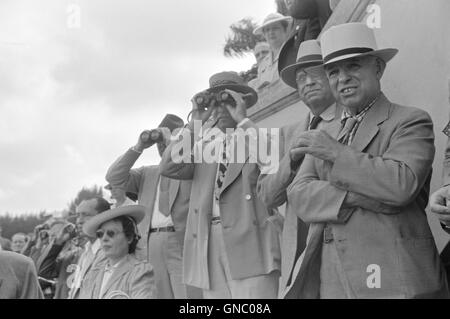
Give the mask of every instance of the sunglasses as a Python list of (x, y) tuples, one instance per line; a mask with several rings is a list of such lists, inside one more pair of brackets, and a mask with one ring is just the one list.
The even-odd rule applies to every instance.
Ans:
[(96, 237), (100, 239), (102, 239), (106, 233), (107, 236), (112, 239), (113, 238), (118, 234), (124, 232), (122, 231), (107, 230), (106, 232), (103, 230), (97, 230), (96, 233)]

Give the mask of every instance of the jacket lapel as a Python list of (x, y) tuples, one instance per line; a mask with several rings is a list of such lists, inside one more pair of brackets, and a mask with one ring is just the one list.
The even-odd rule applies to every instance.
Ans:
[(107, 296), (111, 289), (112, 290), (116, 290), (114, 289), (114, 284), (126, 273), (130, 271), (133, 265), (130, 261), (130, 255), (128, 255), (125, 260), (121, 263), (121, 265), (113, 271), (113, 273), (107, 283), (104, 290), (103, 289), (103, 294), (98, 297), (103, 298)]
[[(234, 135), (232, 141), (232, 145), (234, 152), (231, 161), (234, 161), (228, 164), (225, 174), (224, 182), (220, 191), (219, 195), (229, 186), (233, 183), (240, 174), (244, 165), (245, 165), (249, 158), (249, 151), (250, 149), (245, 138), (240, 135)], [(241, 143), (245, 143), (245, 152), (244, 156), (241, 156), (241, 147), (238, 146), (243, 144)]]
[(96, 271), (97, 273), (97, 275), (95, 277), (95, 281), (92, 289), (91, 296), (92, 299), (99, 299), (100, 297), (100, 292), (103, 279), (104, 276), (105, 266), (107, 264), (103, 263), (102, 264), (95, 267), (92, 271)]
[(379, 124), (383, 123), (389, 117), (390, 103), (382, 92), (376, 103), (371, 107), (358, 128), (352, 142), (351, 147), (359, 151), (363, 151), (372, 140), (376, 136), (379, 131)]

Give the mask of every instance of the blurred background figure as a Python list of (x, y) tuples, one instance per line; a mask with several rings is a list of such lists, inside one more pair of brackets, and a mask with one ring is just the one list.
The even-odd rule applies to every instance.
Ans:
[(111, 184), (107, 184), (104, 188), (110, 191), (111, 195), (110, 194), (112, 204), (112, 208), (123, 206), (131, 205), (135, 205), (138, 198), (137, 194), (131, 192), (127, 192), (124, 188), (120, 187), (112, 187)]
[(1, 251), (0, 254), (0, 278), (1, 282), (0, 287), (0, 299), (42, 299), (43, 295), (39, 285), (34, 264), (30, 258), (13, 252)]
[[(255, 57), (256, 61), (256, 68), (259, 68), (259, 66), (262, 61), (270, 52), (270, 47), (268, 43), (266, 42), (258, 42), (255, 46), (253, 53)], [(258, 78), (254, 78), (248, 82), (248, 85), (254, 89), (257, 90), (259, 84)]]
[(9, 239), (2, 237), (2, 227), (0, 224), (0, 250), (5, 250), (10, 251), (11, 249), (11, 241)]
[(278, 70), (278, 58), (280, 50), (290, 31), (292, 17), (288, 17), (278, 13), (270, 13), (264, 20), (262, 25), (254, 30), (254, 35), (263, 35), (269, 46), (270, 52), (260, 61), (258, 68), (258, 84), (257, 89), (260, 89), (279, 79)]
[(12, 242), (11, 247), (12, 251), (17, 253), (21, 253), (27, 242), (27, 236), (23, 233), (20, 232), (15, 234), (12, 237)]

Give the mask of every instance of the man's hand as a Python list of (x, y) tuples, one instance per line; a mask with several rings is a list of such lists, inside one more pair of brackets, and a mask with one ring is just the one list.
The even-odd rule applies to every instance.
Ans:
[(445, 225), (450, 226), (450, 208), (446, 206), (450, 204), (450, 184), (439, 189), (430, 196), (430, 207), (432, 212), (438, 215), (439, 220)]
[(75, 226), (72, 224), (68, 223), (57, 232), (55, 239), (55, 244), (60, 245), (62, 245), (67, 241), (74, 237), (75, 231), (74, 232)]
[(192, 104), (192, 112), (191, 110), (192, 117), (190, 123), (189, 121), (189, 126), (192, 131), (193, 127), (193, 122), (196, 121), (201, 121), (203, 125), (210, 117), (214, 108), (215, 106), (216, 108), (216, 102), (213, 98), (207, 108), (200, 107), (197, 103), (196, 100), (197, 95), (198, 95), (204, 92), (201, 92), (193, 97), (191, 100)]
[(151, 131), (149, 130), (144, 130), (139, 136), (137, 144), (134, 147), (134, 149), (140, 152), (144, 151), (143, 150), (148, 148), (154, 144), (155, 144), (150, 137), (151, 135)]
[(297, 140), (294, 144), (291, 150), (291, 159), (296, 158), (301, 158), (301, 156), (305, 154), (309, 154), (317, 158), (334, 163), (339, 154), (345, 146), (334, 139), (328, 134), (324, 131), (318, 130), (312, 130), (300, 134)]
[(222, 106), (226, 107), (231, 116), (236, 123), (239, 123), (247, 117), (247, 109), (246, 102), (245, 102), (240, 94), (234, 91), (228, 89), (224, 90), (224, 91), (231, 95), (234, 100), (235, 100), (236, 106), (234, 106), (222, 102), (221, 105)]

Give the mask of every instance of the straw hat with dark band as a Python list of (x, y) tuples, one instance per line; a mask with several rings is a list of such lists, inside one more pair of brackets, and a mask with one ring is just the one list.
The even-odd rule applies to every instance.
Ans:
[(386, 63), (392, 59), (398, 52), (398, 50), (393, 48), (379, 49), (378, 48), (373, 30), (363, 23), (347, 23), (332, 27), (323, 33), (320, 40), (323, 59), (325, 65), (344, 60), (355, 57), (370, 56), (368, 55), (379, 57)]

